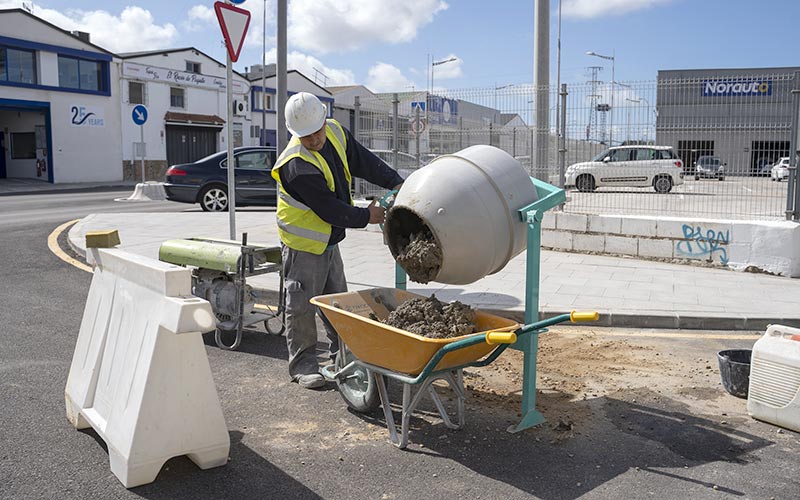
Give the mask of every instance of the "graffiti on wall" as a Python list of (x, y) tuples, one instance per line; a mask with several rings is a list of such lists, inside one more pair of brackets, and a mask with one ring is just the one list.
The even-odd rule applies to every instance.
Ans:
[(676, 247), (676, 253), (691, 258), (702, 258), (707, 257), (712, 261), (716, 253), (721, 263), (727, 266), (728, 260), (727, 249), (730, 239), (730, 230), (718, 231), (711, 229), (704, 230), (701, 226), (697, 226), (685, 224), (682, 226), (683, 240), (678, 243)]

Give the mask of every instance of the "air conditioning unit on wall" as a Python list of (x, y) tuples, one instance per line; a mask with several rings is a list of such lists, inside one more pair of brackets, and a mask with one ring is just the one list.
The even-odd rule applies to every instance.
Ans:
[(233, 100), (233, 111), (235, 116), (246, 116), (248, 111), (247, 107), (247, 103), (241, 100)]

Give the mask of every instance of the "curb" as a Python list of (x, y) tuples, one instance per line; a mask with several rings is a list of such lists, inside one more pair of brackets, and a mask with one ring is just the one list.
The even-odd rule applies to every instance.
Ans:
[(27, 190), (0, 192), (0, 197), (39, 194), (48, 194), (69, 193), (84, 192), (101, 191), (111, 189), (120, 189), (124, 188), (129, 189), (133, 189), (135, 184), (130, 185), (126, 184), (113, 185), (89, 186), (82, 186), (59, 188), (33, 189)]
[[(776, 318), (737, 316), (722, 316), (712, 317), (685, 315), (667, 312), (662, 315), (641, 315), (625, 313), (601, 312), (599, 321), (581, 324), (587, 326), (629, 328), (687, 330), (758, 331), (763, 332), (769, 325), (778, 324), (793, 327), (800, 327), (800, 318)], [(506, 317), (524, 324), (524, 312), (493, 309), (483, 309), (487, 312)], [(541, 319), (546, 319), (563, 314), (568, 314), (572, 311), (542, 310)]]

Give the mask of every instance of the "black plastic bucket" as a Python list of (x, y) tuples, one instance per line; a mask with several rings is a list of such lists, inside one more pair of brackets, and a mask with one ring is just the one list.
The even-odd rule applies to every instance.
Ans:
[(748, 392), (752, 350), (748, 349), (740, 349), (736, 350), (725, 350), (718, 353), (719, 368), (723, 385), (726, 391), (734, 396), (742, 398), (747, 398)]

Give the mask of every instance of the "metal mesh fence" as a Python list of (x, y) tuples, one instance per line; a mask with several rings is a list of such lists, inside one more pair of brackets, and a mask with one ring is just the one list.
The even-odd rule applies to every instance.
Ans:
[[(554, 87), (545, 90), (548, 122), (537, 129), (535, 88), (531, 85), (508, 85), (489, 88), (386, 94), (361, 100), (355, 111), (357, 139), (406, 176), (441, 154), (453, 153), (472, 145), (483, 144), (499, 147), (517, 159), (531, 175), (559, 186), (565, 181), (569, 196), (565, 211), (600, 214), (665, 215), (735, 219), (782, 219), (785, 215), (788, 173), (772, 166), (789, 156), (792, 110), (793, 74), (735, 75), (728, 73), (718, 77), (686, 78), (639, 82), (600, 82), (595, 77), (588, 83), (566, 85), (567, 94), (563, 100)], [(385, 191), (361, 180), (354, 186), (358, 195), (380, 195)], [(604, 161), (592, 161), (613, 145), (624, 147)], [(561, 179), (559, 140), (563, 130), (565, 178)], [(591, 185), (576, 179), (581, 175), (592, 177)]]

